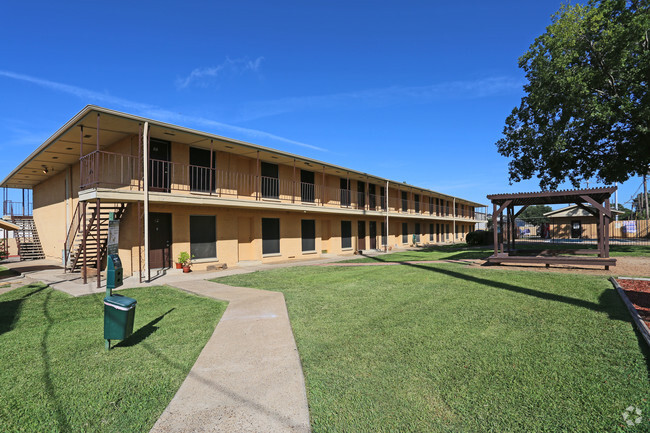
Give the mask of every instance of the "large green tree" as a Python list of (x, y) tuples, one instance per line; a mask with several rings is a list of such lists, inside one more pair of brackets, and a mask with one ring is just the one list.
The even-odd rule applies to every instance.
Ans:
[(647, 92), (650, 79), (650, 0), (629, 1), (623, 0), (592, 0), (586, 5), (564, 5), (552, 18), (552, 23), (519, 60), (519, 65), (526, 73), (525, 96), (507, 119), (502, 138), (497, 142), (498, 152), (511, 159), (509, 166), (510, 181), (515, 182), (537, 176), (543, 189), (553, 189), (567, 179), (577, 188), (582, 179), (596, 178), (606, 183), (623, 182), (631, 176), (646, 174), (650, 163), (650, 97)]

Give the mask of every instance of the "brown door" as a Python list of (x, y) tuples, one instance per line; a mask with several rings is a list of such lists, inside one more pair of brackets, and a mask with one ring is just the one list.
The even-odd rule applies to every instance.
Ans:
[(369, 224), (369, 248), (372, 249), (376, 249), (377, 247), (376, 236), (377, 238), (377, 223), (374, 221), (370, 221)]
[(150, 268), (164, 268), (171, 267), (171, 236), (172, 232), (171, 219), (171, 214), (167, 213), (150, 213), (149, 218), (149, 224)]
[(366, 233), (366, 228), (365, 221), (358, 221), (358, 250), (361, 251), (366, 249), (366, 243), (365, 239)]

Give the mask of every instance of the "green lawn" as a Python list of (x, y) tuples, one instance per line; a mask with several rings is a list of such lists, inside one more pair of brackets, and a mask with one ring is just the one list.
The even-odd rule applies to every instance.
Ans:
[(199, 297), (168, 287), (157, 287), (125, 290), (120, 293), (137, 299), (134, 333), (130, 338), (118, 344), (109, 352), (105, 351), (103, 337), (103, 294), (74, 298), (40, 284), (22, 287), (0, 296), (0, 384), (0, 431), (56, 432), (69, 431), (144, 432), (151, 428), (180, 386), (214, 329), (226, 307), (225, 303)]
[[(485, 259), (494, 253), (492, 246), (470, 247), (465, 244), (455, 244), (453, 245), (445, 245), (424, 247), (416, 251), (406, 251), (377, 256), (373, 258), (368, 257), (352, 260), (352, 262), (368, 262), (381, 261), (392, 262), (407, 261), (440, 260)], [(650, 257), (650, 245), (610, 245), (610, 257), (630, 256)], [(517, 248), (522, 249), (596, 249), (596, 245), (584, 245), (573, 243), (560, 244), (554, 243), (531, 243), (527, 244), (517, 244)]]
[[(621, 413), (630, 405), (641, 407), (645, 415), (650, 413), (650, 353), (637, 333), (623, 304), (605, 277), (476, 269), (456, 264), (415, 265), (376, 267), (298, 267), (220, 278), (222, 283), (284, 292), (305, 375), (312, 427), (315, 432), (343, 431), (482, 432), (561, 432), (626, 431)], [(633, 431), (650, 431), (648, 418)]]
[(367, 257), (353, 260), (350, 262), (371, 262), (380, 261), (393, 262), (406, 261), (429, 260), (448, 260), (471, 259), (482, 259), (488, 257), (493, 253), (493, 249), (486, 247), (470, 247), (465, 244), (455, 244), (453, 245), (429, 246), (413, 251), (406, 251), (391, 253), (370, 258)]

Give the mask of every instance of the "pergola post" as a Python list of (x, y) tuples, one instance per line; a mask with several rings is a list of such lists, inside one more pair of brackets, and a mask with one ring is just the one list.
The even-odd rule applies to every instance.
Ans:
[(497, 222), (498, 218), (497, 217), (497, 206), (496, 202), (493, 202), (493, 211), (492, 216), (493, 226), (492, 224), (493, 230), (494, 252), (495, 257), (498, 253), (498, 239)]

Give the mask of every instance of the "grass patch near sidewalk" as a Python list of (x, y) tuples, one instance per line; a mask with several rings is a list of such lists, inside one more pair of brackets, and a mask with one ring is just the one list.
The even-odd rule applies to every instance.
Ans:
[(118, 293), (137, 299), (133, 335), (108, 351), (104, 350), (103, 329), (103, 293), (74, 298), (41, 284), (31, 284), (0, 295), (0, 357), (3, 361), (0, 371), (0, 431), (51, 432), (66, 431), (128, 432), (149, 431), (184, 380), (226, 308), (226, 303), (192, 295), (170, 287), (153, 287), (123, 290)]
[[(296, 267), (220, 278), (214, 281), (226, 284), (279, 291), (284, 293), (305, 376), (313, 431), (448, 432), (627, 431), (621, 413), (632, 404), (650, 414), (650, 352), (637, 335), (624, 305), (606, 278), (584, 275), (487, 270), (454, 264), (417, 264), (381, 267)], [(637, 429), (650, 428), (650, 422), (644, 416), (644, 424)]]

